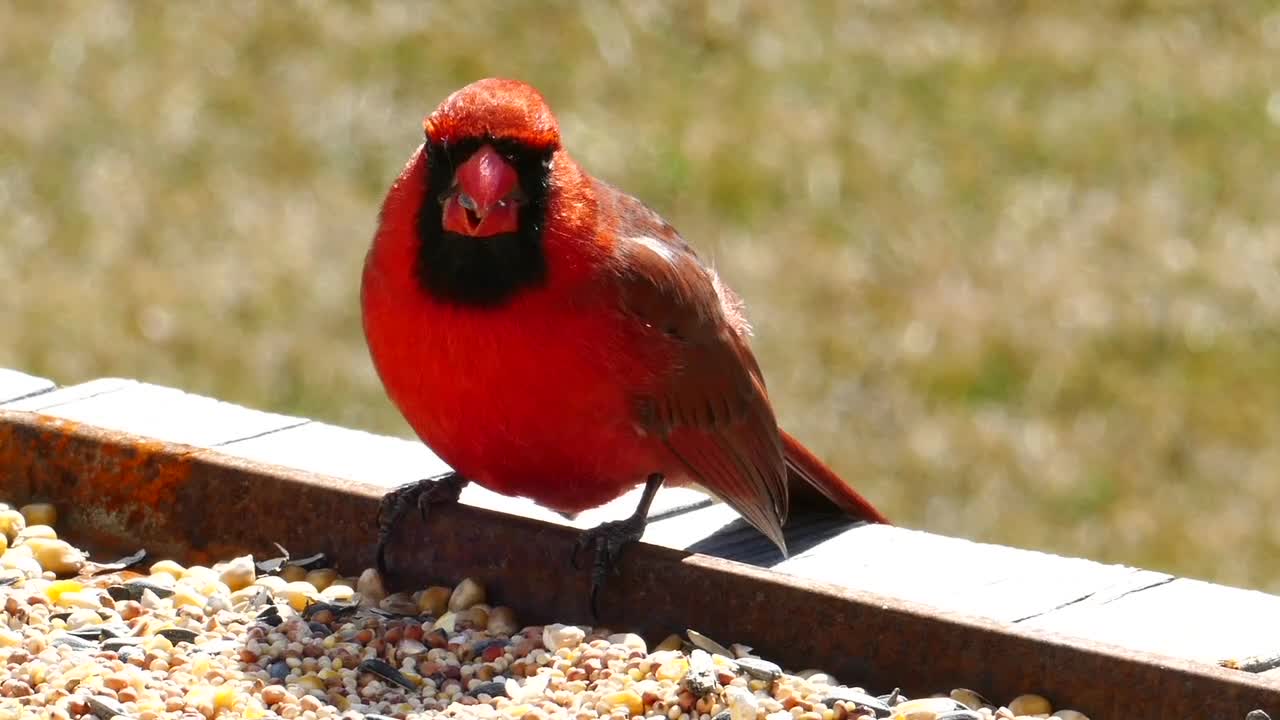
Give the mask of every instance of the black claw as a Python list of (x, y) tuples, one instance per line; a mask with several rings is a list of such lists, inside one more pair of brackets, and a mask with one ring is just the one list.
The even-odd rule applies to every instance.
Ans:
[(608, 578), (622, 573), (620, 561), (625, 548), (632, 543), (639, 540), (645, 528), (645, 517), (632, 517), (622, 521), (609, 522), (583, 532), (575, 542), (570, 562), (576, 570), (582, 569), (578, 561), (580, 551), (589, 548), (594, 554), (591, 566), (591, 586), (590, 601), (593, 620), (599, 620), (598, 604), (600, 596)]
[(599, 606), (600, 584), (593, 579), (592, 587), (590, 593), (590, 607), (591, 617), (593, 624), (598, 624), (600, 619)]
[(607, 522), (583, 532), (575, 541), (570, 560), (575, 570), (579, 570), (578, 555), (580, 550), (590, 547), (594, 553), (589, 601), (593, 622), (599, 623), (599, 597), (608, 576), (621, 574), (620, 560), (623, 549), (628, 545), (639, 540), (643, 535), (647, 522), (647, 517), (652, 501), (663, 481), (663, 476), (656, 474), (647, 479), (645, 489), (635, 513), (625, 520)]
[(579, 536), (575, 541), (571, 552), (570, 563), (571, 567), (575, 570), (581, 570), (582, 568), (578, 562), (579, 554), (584, 548), (586, 544), (585, 534)]
[(386, 552), (386, 547), (396, 524), (404, 512), (410, 498), (420, 496), (421, 492), (421, 483), (416, 483), (400, 487), (384, 496), (380, 504), (377, 517), (378, 529), (378, 539), (376, 551), (376, 566), (381, 574), (387, 575)]
[(375, 558), (376, 566), (380, 574), (387, 576), (386, 549), (396, 524), (410, 506), (416, 505), (424, 521), (428, 518), (430, 506), (456, 501), (468, 481), (455, 473), (451, 472), (440, 476), (425, 479), (399, 487), (383, 496), (377, 515), (378, 537)]

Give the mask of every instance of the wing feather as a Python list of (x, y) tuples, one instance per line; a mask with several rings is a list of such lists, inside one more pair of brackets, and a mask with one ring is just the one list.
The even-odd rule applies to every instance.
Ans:
[(676, 350), (675, 370), (651, 394), (635, 398), (636, 423), (648, 433), (661, 438), (697, 482), (726, 502), (786, 552), (781, 528), (788, 513), (788, 495), (782, 442), (757, 361), (749, 348), (739, 302), (667, 223), (638, 201), (610, 188), (615, 200), (618, 264), (623, 310), (662, 334)]

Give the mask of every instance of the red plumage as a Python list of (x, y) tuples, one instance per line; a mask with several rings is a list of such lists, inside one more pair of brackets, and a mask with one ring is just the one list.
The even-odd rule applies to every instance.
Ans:
[(845, 513), (881, 523), (884, 517), (795, 440), (778, 429), (759, 369), (747, 343), (748, 327), (738, 299), (695, 255), (671, 226), (639, 201), (586, 174), (561, 146), (557, 122), (537, 90), (516, 81), (484, 79), (452, 94), (425, 122), (426, 138), (389, 191), (363, 273), (362, 318), (372, 358), (387, 392), (421, 439), (464, 477), (503, 494), (527, 497), (558, 512), (573, 513), (603, 504), (659, 472), (669, 484), (696, 483), (722, 498), (780, 546), (790, 499), (788, 475), (815, 488)]

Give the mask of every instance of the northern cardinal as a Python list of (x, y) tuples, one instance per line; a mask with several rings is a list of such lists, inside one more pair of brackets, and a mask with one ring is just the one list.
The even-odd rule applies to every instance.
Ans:
[(646, 488), (634, 516), (585, 531), (574, 551), (590, 547), (596, 554), (592, 601), (623, 546), (641, 537), (651, 501), (661, 484), (696, 484), (723, 500), (784, 551), (789, 494), (808, 484), (847, 515), (875, 522), (888, 520), (798, 442), (778, 428), (759, 367), (748, 345), (749, 328), (741, 302), (668, 223), (638, 200), (589, 175), (563, 148), (557, 121), (538, 90), (519, 81), (485, 78), (452, 93), (424, 122), (425, 142), (414, 152), (385, 199), (363, 272), (361, 300), (364, 330), (374, 364), (389, 396), (421, 439), (456, 471), (447, 476), (423, 481), (388, 494), (381, 509), (377, 558), (381, 570), (391, 526), (406, 507), (454, 500), (469, 480), (505, 495), (522, 496), (567, 515), (604, 504), (644, 482)]

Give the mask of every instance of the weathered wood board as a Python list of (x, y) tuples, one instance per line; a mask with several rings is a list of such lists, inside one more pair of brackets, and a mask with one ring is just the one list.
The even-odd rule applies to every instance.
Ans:
[[(831, 516), (803, 515), (787, 527), (788, 559), (730, 509), (688, 488), (667, 488), (656, 499), (644, 541), (769, 567), (791, 575), (913, 601), (944, 611), (982, 617), (1203, 662), (1273, 656), (1280, 651), (1280, 597), (1174, 577), (1166, 574), (935, 535), (903, 528), (855, 523)], [(300, 418), (263, 412), (155, 385), (110, 378), (58, 389), (41, 379), (4, 370), (0, 374), (0, 407), (33, 411), (149, 437), (211, 449), (250, 460), (311, 471), (387, 489), (448, 470), (446, 464), (419, 442), (372, 434)], [(523, 499), (504, 497), (474, 485), (463, 490), (463, 503), (582, 528), (630, 515), (638, 499), (638, 489), (611, 503), (570, 520)]]
[(212, 447), (236, 440), (255, 436), (307, 422), (305, 419), (263, 412), (170, 388), (128, 380), (108, 378), (49, 392), (5, 405), (8, 409), (25, 409), (166, 441), (200, 447)]
[(55, 386), (52, 381), (10, 369), (0, 368), (0, 403), (17, 400), (52, 390)]

